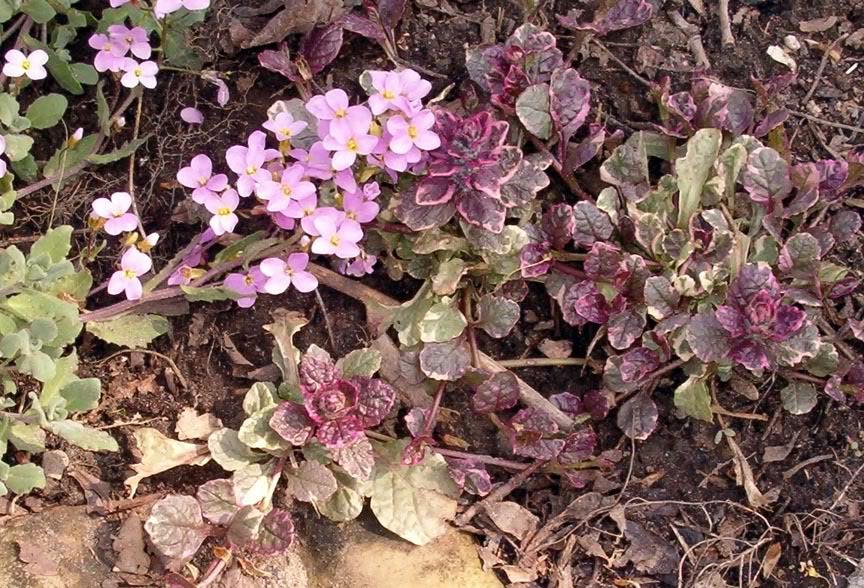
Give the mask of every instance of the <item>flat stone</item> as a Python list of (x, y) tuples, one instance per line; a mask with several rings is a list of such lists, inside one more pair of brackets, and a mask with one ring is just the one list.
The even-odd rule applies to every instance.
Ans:
[[(98, 559), (91, 550), (99, 544), (99, 538), (110, 532), (110, 525), (103, 519), (86, 514), (84, 507), (57, 507), (35, 514), (12, 518), (0, 526), (0, 586), (19, 588), (95, 588), (110, 576), (110, 568)], [(27, 565), (19, 560), (18, 541), (26, 542), (45, 549), (46, 555), (56, 563), (60, 575), (53, 576), (35, 575), (26, 569)]]
[(415, 546), (370, 524), (366, 525), (354, 521), (337, 526), (329, 535), (332, 540), (320, 537), (303, 545), (301, 551), (308, 571), (310, 588), (502, 588), (502, 584), (492, 572), (484, 572), (477, 551), (477, 547), (469, 535), (452, 530), (426, 546)]

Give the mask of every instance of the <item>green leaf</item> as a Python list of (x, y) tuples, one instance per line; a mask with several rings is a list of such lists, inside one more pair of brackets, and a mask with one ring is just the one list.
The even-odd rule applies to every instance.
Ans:
[(265, 456), (252, 450), (240, 440), (238, 432), (227, 428), (223, 428), (211, 434), (207, 439), (208, 447), (213, 458), (222, 468), (228, 471), (235, 471), (262, 460)]
[(21, 0), (0, 0), (0, 23), (4, 23), (11, 19), (16, 14), (20, 8)]
[(94, 409), (98, 406), (99, 401), (101, 397), (101, 381), (97, 378), (84, 378), (70, 382), (63, 387), (60, 394), (66, 401), (66, 410), (70, 412), (82, 412)]
[(245, 413), (248, 416), (265, 409), (276, 406), (276, 388), (272, 383), (266, 382), (258, 382), (253, 384), (246, 394), (242, 405)]
[(52, 127), (62, 120), (68, 106), (68, 101), (65, 96), (58, 94), (49, 94), (38, 98), (27, 108), (26, 115), (34, 129), (46, 129)]
[(516, 113), (520, 121), (530, 133), (541, 139), (545, 140), (550, 138), (552, 129), (552, 118), (550, 113), (549, 84), (545, 83), (530, 86), (516, 99)]
[(83, 137), (80, 141), (71, 148), (68, 148), (64, 145), (58, 148), (43, 168), (43, 176), (47, 178), (56, 176), (65, 171), (83, 162), (96, 146), (98, 139), (97, 134), (92, 134)]
[(149, 135), (127, 142), (121, 147), (107, 154), (93, 154), (86, 157), (87, 161), (98, 165), (102, 165), (115, 162), (130, 156), (153, 135)]
[(30, 492), (35, 489), (41, 489), (45, 487), (46, 481), (43, 469), (35, 464), (31, 463), (13, 466), (9, 470), (5, 483), (9, 490), (16, 494), (25, 494)]
[(520, 314), (519, 304), (512, 300), (503, 297), (487, 294), (482, 296), (477, 306), (477, 327), (482, 329), (493, 338), (502, 338), (508, 335), (518, 321)]
[(18, 450), (34, 453), (39, 453), (45, 450), (45, 440), (46, 436), (44, 430), (38, 425), (14, 421), (8, 431), (8, 439)]
[(334, 472), (338, 485), (336, 492), (331, 495), (329, 499), (322, 503), (316, 504), (316, 508), (329, 519), (335, 522), (345, 522), (357, 518), (362, 511), (364, 503), (364, 497), (371, 489), (371, 482), (362, 482), (340, 472)]
[(188, 45), (186, 36), (187, 32), (179, 27), (173, 26), (169, 28), (167, 35), (163, 39), (163, 49), (166, 60), (172, 66), (196, 71), (200, 70), (202, 66), (202, 62), (201, 58), (195, 50)]
[(39, 399), (42, 406), (47, 406), (54, 402), (59, 396), (62, 388), (77, 378), (76, 373), (78, 366), (78, 358), (74, 349), (69, 355), (57, 359), (55, 365), (55, 372), (53, 377), (43, 384)]
[(818, 377), (827, 377), (837, 373), (839, 365), (839, 358), (838, 353), (834, 345), (830, 343), (820, 343), (817, 354), (806, 362), (805, 367), (810, 373)]
[(130, 348), (141, 348), (145, 347), (156, 338), (167, 333), (170, 327), (170, 323), (165, 317), (149, 314), (141, 315), (128, 315), (106, 321), (87, 323), (87, 331), (107, 342)]
[(77, 81), (85, 85), (95, 85), (99, 80), (99, 75), (95, 67), (87, 63), (73, 63), (68, 67), (70, 67), (72, 74)]
[(299, 388), (299, 374), (298, 370), (299, 352), (294, 345), (293, 336), (309, 322), (301, 313), (285, 310), (273, 311), (274, 322), (263, 327), (272, 334), (278, 347), (278, 352), (274, 349), (274, 356), (282, 373), (284, 382), (292, 389)]
[(46, 423), (45, 427), (48, 431), (63, 438), (68, 442), (81, 448), (90, 451), (106, 451), (115, 452), (119, 450), (118, 444), (108, 433), (94, 429), (89, 428), (75, 421), (69, 420), (63, 420)]
[(218, 286), (194, 287), (181, 285), (180, 287), (189, 302), (211, 302), (234, 299), (232, 295), (226, 288)]
[(18, 102), (11, 94), (3, 93), (0, 96), (0, 123), (7, 127), (11, 126), (13, 122), (19, 115), (20, 107)]
[(421, 341), (428, 343), (439, 343), (451, 340), (461, 335), (467, 325), (467, 321), (463, 314), (456, 308), (454, 303), (448, 299), (442, 299), (442, 301), (433, 304), (426, 313), (418, 325)]
[(674, 403), (677, 408), (686, 415), (695, 418), (711, 423), (713, 423), (713, 415), (711, 409), (711, 398), (710, 393), (704, 379), (691, 376), (687, 380), (677, 387), (674, 393)]
[(262, 240), (266, 234), (264, 231), (257, 231), (224, 248), (215, 257), (213, 263), (217, 265), (227, 261), (232, 260), (242, 255), (248, 247), (257, 242)]
[(810, 412), (816, 406), (817, 400), (817, 393), (815, 388), (812, 384), (800, 382), (795, 382), (784, 388), (781, 392), (781, 398), (783, 406), (790, 414), (797, 415), (802, 415)]
[(47, 254), (54, 264), (65, 259), (71, 249), (71, 238), (73, 230), (71, 226), (65, 225), (59, 227), (50, 229), (34, 243), (30, 251), (30, 257), (36, 257), (42, 254)]
[(38, 177), (38, 166), (34, 158), (30, 153), (26, 157), (16, 162), (11, 162), (11, 167), (14, 174), (19, 178), (27, 182), (34, 182)]
[(5, 135), (6, 145), (5, 155), (13, 162), (23, 159), (28, 155), (34, 142), (33, 138), (24, 135), (16, 134)]
[(455, 293), (462, 277), (467, 270), (465, 261), (456, 257), (443, 262), (438, 266), (438, 270), (432, 278), (432, 288), (434, 293), (442, 296), (451, 295)]
[(677, 180), (679, 192), (679, 202), (678, 227), (682, 229), (688, 228), (691, 216), (700, 208), (703, 188), (712, 170), (718, 155), (722, 137), (722, 131), (715, 129), (701, 129), (687, 142), (687, 152), (686, 156), (676, 161)]
[(58, 14), (47, 0), (26, 0), (22, 6), (21, 11), (30, 16), (35, 23), (42, 24), (48, 23)]
[(99, 124), (99, 128), (101, 133), (106, 135), (110, 134), (111, 124), (111, 111), (103, 91), (104, 80), (97, 85), (96, 93), (97, 113), (97, 117)]
[(380, 370), (382, 360), (380, 352), (376, 350), (366, 348), (353, 351), (337, 362), (337, 367), (345, 378), (351, 378), (357, 376), (371, 377)]
[(422, 462), (414, 466), (404, 466), (401, 462), (402, 452), (408, 444), (408, 440), (398, 440), (383, 444), (378, 444), (375, 476), (372, 484), (371, 507), (379, 522), (386, 528), (415, 545), (425, 545), (448, 531), (447, 521), (455, 517), (459, 490), (449, 475), (446, 461), (438, 454), (428, 450)]
[(242, 424), (238, 433), (239, 439), (247, 446), (251, 448), (272, 451), (277, 451), (286, 449), (291, 446), (272, 430), (269, 423), (277, 407), (273, 406), (257, 412), (248, 417)]

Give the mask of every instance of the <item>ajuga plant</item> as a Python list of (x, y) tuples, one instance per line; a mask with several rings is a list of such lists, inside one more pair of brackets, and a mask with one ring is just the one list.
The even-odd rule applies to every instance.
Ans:
[[(595, 200), (549, 206), (537, 224), (536, 239), (522, 251), (523, 277), (544, 281), (550, 294), (559, 302), (564, 319), (573, 326), (602, 325), (610, 353), (602, 376), (606, 390), (624, 395), (647, 389), (658, 377), (680, 368), (685, 377), (674, 393), (675, 406), (687, 415), (712, 422), (716, 378), (737, 385), (772, 372), (787, 382), (781, 393), (784, 406), (795, 415), (812, 410), (820, 392), (841, 403), (864, 400), (860, 386), (860, 359), (836, 337), (842, 326), (843, 300), (860, 286), (853, 270), (838, 264), (833, 252), (860, 232), (860, 214), (843, 206), (844, 199), (861, 183), (861, 156), (852, 152), (848, 159), (789, 164), (779, 153), (753, 137), (707, 128), (695, 131), (683, 146), (667, 133), (636, 132), (601, 165), (601, 177), (608, 185)], [(644, 392), (632, 398), (619, 413), (619, 422), (631, 435), (642, 438), (652, 431), (657, 412)], [(662, 161), (669, 173), (655, 179), (650, 172), (649, 159)]]
[[(0, 393), (0, 456), (5, 455), (10, 446), (21, 452), (37, 454), (46, 450), (46, 431), (72, 444), (93, 451), (118, 451), (118, 445), (108, 433), (89, 428), (72, 419), (74, 414), (93, 409), (99, 404), (101, 387), (98, 379), (77, 377), (78, 357), (74, 350), (67, 351), (82, 330), (78, 304), (86, 297), (92, 283), (89, 271), (76, 269), (69, 259), (72, 229), (69, 225), (50, 230), (35, 242), (27, 255), (13, 245), (0, 250), (0, 348), (2, 389)], [(28, 461), (12, 465), (0, 461), (0, 497), (8, 492), (22, 494), (46, 485), (42, 467)]]

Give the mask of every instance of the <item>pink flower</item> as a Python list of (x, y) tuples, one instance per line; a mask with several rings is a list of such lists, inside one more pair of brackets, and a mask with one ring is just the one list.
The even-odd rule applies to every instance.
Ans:
[(341, 273), (355, 277), (363, 277), (364, 275), (373, 273), (375, 264), (377, 261), (377, 257), (373, 255), (367, 255), (363, 254), (347, 264)]
[(402, 95), (402, 84), (398, 72), (370, 71), (372, 86), (377, 92), (369, 97), (369, 105), (374, 115), (379, 115), (391, 109), (405, 110), (409, 105), (407, 98)]
[(16, 49), (12, 49), (5, 54), (5, 58), (6, 62), (2, 70), (3, 74), (11, 78), (17, 78), (25, 75), (32, 80), (40, 80), (47, 77), (47, 71), (44, 67), (48, 60), (48, 55), (44, 50), (38, 49), (27, 55)]
[(381, 192), (379, 184), (374, 181), (363, 185), (363, 195), (366, 200), (374, 200), (379, 196)]
[(356, 192), (358, 188), (353, 172), (349, 167), (343, 170), (337, 171), (334, 176), (334, 181), (337, 187), (348, 193)]
[(248, 308), (254, 305), (258, 293), (263, 291), (267, 278), (257, 266), (244, 273), (231, 273), (227, 275), (223, 283), (224, 287), (241, 296), (236, 301), (239, 307), (244, 308)]
[(278, 141), (288, 141), (308, 127), (308, 123), (304, 121), (295, 121), (292, 115), (286, 112), (280, 112), (273, 120), (269, 120), (262, 125), (262, 127), (274, 133)]
[(154, 8), (157, 18), (161, 18), (178, 10), (185, 8), (190, 11), (207, 9), (210, 5), (210, 0), (157, 0)]
[(305, 233), (311, 236), (318, 237), (320, 233), (314, 224), (316, 219), (322, 217), (328, 217), (334, 224), (338, 225), (347, 218), (344, 211), (328, 206), (317, 208), (310, 213), (303, 215), (301, 219), (301, 225)]
[(391, 133), (392, 137), (389, 143), (389, 147), (394, 153), (402, 155), (407, 154), (413, 147), (425, 151), (429, 151), (439, 148), (441, 143), (438, 135), (431, 130), (435, 123), (435, 117), (431, 110), (426, 109), (415, 114), (407, 119), (402, 116), (391, 116), (387, 122), (387, 130)]
[(110, 0), (109, 4), (111, 8), (116, 8), (130, 2), (130, 0)]
[(124, 57), (125, 51), (121, 54), (118, 54), (118, 49), (115, 43), (112, 42), (107, 35), (98, 33), (91, 36), (88, 42), (89, 46), (98, 51), (94, 60), (94, 66), (98, 72), (103, 72), (107, 71), (118, 72), (120, 71), (125, 61)]
[(284, 214), (284, 212), (278, 212), (271, 215), (271, 217), (275, 225), (281, 229), (286, 230), (293, 230), (297, 224), (295, 219)]
[(109, 281), (107, 289), (110, 294), (116, 295), (124, 291), (128, 300), (139, 300), (143, 292), (143, 288), (139, 277), (148, 272), (152, 269), (152, 259), (133, 246), (126, 250), (121, 259), (121, 269), (113, 273)]
[(335, 171), (346, 170), (354, 164), (358, 155), (366, 155), (371, 154), (378, 142), (378, 138), (368, 133), (369, 121), (364, 114), (347, 119), (347, 125), (331, 126), (330, 135), (323, 142), (324, 147), (330, 151), (334, 151), (332, 162), (332, 166)]
[(431, 91), (432, 87), (431, 83), (426, 80), (423, 80), (419, 74), (412, 69), (406, 69), (399, 72), (400, 83), (401, 87), (401, 94), (414, 106)]
[(211, 219), (209, 224), (216, 235), (221, 235), (232, 232), (239, 221), (238, 216), (234, 213), (239, 203), (239, 197), (236, 191), (232, 189), (229, 189), (220, 195), (212, 195), (205, 203), (205, 208), (214, 215)]
[(346, 218), (340, 224), (335, 223), (331, 217), (322, 215), (314, 218), (313, 224), (319, 235), (312, 243), (311, 251), (316, 254), (333, 255), (343, 259), (355, 257), (360, 254), (360, 249), (357, 244), (363, 237), (362, 227), (355, 221)]
[(306, 270), (310, 256), (306, 253), (293, 253), (288, 256), (287, 261), (279, 258), (268, 258), (263, 260), (260, 265), (261, 272), (268, 278), (263, 291), (275, 295), (283, 293), (292, 285), (300, 292), (307, 293), (317, 288), (318, 284), (317, 278)]
[(346, 218), (362, 223), (367, 223), (372, 221), (377, 217), (380, 207), (376, 202), (367, 200), (360, 194), (346, 194), (343, 199), (343, 209), (346, 214)]
[(266, 209), (270, 212), (277, 212), (285, 210), (292, 201), (307, 198), (316, 194), (315, 186), (311, 182), (302, 180), (305, 172), (301, 164), (295, 164), (283, 171), (279, 182), (273, 181), (267, 181), (259, 184), (257, 194), (260, 199), (267, 201)]
[(367, 130), (372, 117), (368, 109), (363, 106), (349, 106), (349, 100), (347, 95), (342, 89), (334, 89), (321, 96), (316, 96), (310, 99), (306, 105), (307, 110), (322, 121), (328, 121), (330, 135), (335, 131), (343, 132), (347, 131), (352, 122), (362, 126), (363, 119), (368, 121), (363, 132)]
[(124, 232), (130, 232), (135, 230), (138, 225), (138, 219), (135, 214), (128, 212), (132, 203), (132, 199), (130, 194), (125, 192), (118, 192), (111, 195), (110, 200), (106, 198), (97, 198), (92, 205), (93, 211), (95, 215), (106, 220), (104, 227), (106, 232), (110, 235), (116, 236)]
[(209, 157), (203, 154), (199, 154), (192, 158), (189, 166), (181, 169), (176, 176), (179, 183), (185, 187), (193, 189), (192, 198), (196, 203), (203, 204), (211, 197), (224, 190), (228, 184), (228, 177), (224, 174), (212, 175), (212, 162)]
[(140, 27), (135, 27), (131, 29), (121, 24), (109, 26), (107, 30), (110, 36), (111, 43), (117, 51), (116, 55), (121, 57), (126, 55), (130, 49), (134, 56), (140, 59), (149, 59), (151, 55), (152, 51), (149, 41), (149, 36), (146, 30)]
[(199, 110), (195, 108), (191, 107), (186, 107), (181, 110), (180, 115), (181, 119), (185, 122), (192, 124), (201, 124), (204, 122), (204, 118), (203, 113)]
[(158, 65), (152, 61), (146, 61), (139, 63), (133, 59), (128, 58), (123, 62), (122, 69), (125, 72), (121, 78), (121, 84), (129, 89), (137, 87), (139, 84), (151, 90), (157, 86), (156, 76), (159, 70)]
[(302, 199), (296, 200), (291, 200), (286, 208), (278, 213), (292, 219), (301, 219), (313, 215), (317, 209), (318, 201), (317, 195), (313, 194)]
[(308, 152), (300, 148), (292, 149), (289, 153), (292, 157), (300, 162), (304, 166), (307, 176), (322, 180), (330, 180), (333, 176), (332, 163), (330, 153), (324, 146), (322, 141), (318, 141), (313, 144)]
[[(6, 173), (7, 169), (7, 164), (5, 160), (0, 159), (0, 178), (4, 177)], [(6, 141), (4, 137), (0, 136), (0, 155), (5, 154), (6, 145)]]
[(263, 167), (266, 162), (280, 156), (278, 151), (265, 148), (266, 135), (260, 131), (254, 131), (248, 138), (247, 146), (238, 145), (230, 147), (226, 153), (226, 161), (230, 169), (238, 175), (237, 188), (240, 196), (246, 197), (252, 194), (258, 184), (270, 180), (272, 175)]

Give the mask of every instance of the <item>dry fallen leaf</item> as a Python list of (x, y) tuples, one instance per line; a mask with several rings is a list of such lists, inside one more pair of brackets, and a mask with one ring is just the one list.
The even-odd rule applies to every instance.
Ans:
[(800, 432), (798, 430), (788, 444), (777, 446), (770, 446), (765, 448), (762, 459), (763, 463), (768, 463), (782, 461), (787, 458), (794, 448)]
[(41, 546), (34, 543), (22, 541), (18, 541), (19, 551), (19, 559), (26, 564), (25, 571), (30, 574), (41, 576), (59, 576), (58, 564), (48, 553), (48, 545)]
[(770, 578), (779, 560), (782, 553), (782, 548), (781, 543), (775, 542), (768, 547), (762, 562), (762, 576), (766, 579)]
[(176, 424), (175, 429), (180, 440), (199, 439), (206, 439), (214, 432), (224, 427), (222, 421), (210, 413), (206, 413), (199, 415), (194, 408), (188, 407), (182, 411), (182, 412)]
[(57, 480), (61, 479), (70, 462), (67, 454), (60, 450), (52, 450), (44, 453), (42, 457), (42, 466), (45, 473), (46, 477)]
[(254, 364), (245, 357), (237, 348), (230, 336), (227, 333), (222, 336), (222, 346), (232, 363), (237, 366), (241, 366), (254, 367)]
[(150, 557), (145, 551), (145, 545), (142, 522), (138, 516), (132, 513), (124, 522), (113, 541), (112, 547), (117, 554), (117, 559), (114, 564), (113, 571), (135, 574), (146, 574), (150, 567)]
[(485, 512), (500, 530), (522, 541), (527, 537), (535, 532), (539, 524), (539, 518), (518, 503), (507, 501), (494, 503), (486, 507)]
[(250, 40), (242, 44), (242, 48), (250, 48), (280, 42), (293, 33), (307, 33), (320, 24), (328, 24), (337, 20), (345, 13), (341, 0), (285, 0), (285, 8), (270, 19), (264, 27)]
[(546, 357), (556, 359), (569, 358), (572, 353), (572, 342), (568, 340), (560, 340), (544, 339), (538, 346), (538, 348)]
[(812, 19), (813, 20), (801, 21), (799, 24), (799, 30), (806, 33), (823, 32), (833, 27), (838, 21), (838, 17), (832, 15), (827, 17)]
[(198, 445), (174, 440), (166, 437), (160, 431), (150, 428), (141, 428), (134, 432), (137, 446), (142, 455), (140, 463), (130, 466), (137, 474), (126, 479), (124, 483), (130, 488), (130, 498), (134, 496), (141, 481), (146, 478), (168, 470), (181, 465), (204, 465), (210, 461), (210, 454), (206, 445)]
[(797, 71), (797, 63), (782, 47), (775, 45), (771, 45), (767, 50), (767, 54), (775, 61), (784, 65), (794, 72)]
[(744, 487), (748, 502), (753, 508), (759, 509), (767, 506), (776, 501), (779, 496), (779, 489), (775, 488), (764, 495), (756, 485), (752, 470), (737, 442), (731, 436), (725, 436), (726, 440), (733, 452), (737, 484)]

